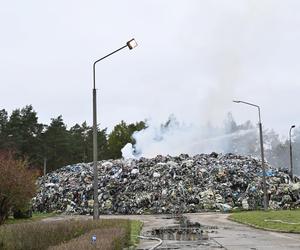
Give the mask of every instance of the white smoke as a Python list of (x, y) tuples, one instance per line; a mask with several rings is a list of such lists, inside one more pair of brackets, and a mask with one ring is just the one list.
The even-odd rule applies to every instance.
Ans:
[(187, 125), (178, 121), (173, 114), (171, 115), (165, 124), (155, 124), (152, 122), (147, 122), (147, 128), (140, 131), (136, 131), (133, 135), (133, 137), (136, 142), (135, 146), (129, 143), (122, 149), (122, 156), (125, 158), (135, 158), (144, 157), (151, 158), (157, 155), (178, 155), (182, 153), (186, 153), (190, 155), (193, 155), (201, 153), (210, 153), (213, 151), (226, 153), (231, 151), (230, 145), (234, 139), (239, 137), (248, 133), (252, 133), (253, 129), (240, 130), (234, 133), (226, 133), (226, 129), (225, 126), (212, 128), (209, 124), (205, 125)]
[[(237, 86), (241, 86), (243, 79), (243, 73), (247, 64), (244, 54), (248, 47), (248, 30), (251, 29), (253, 21), (257, 21), (256, 6), (249, 2), (243, 10), (241, 16), (240, 9), (228, 10), (228, 14), (219, 16), (219, 21), (214, 28), (210, 32), (210, 57), (207, 62), (208, 68), (214, 77), (210, 77), (204, 84), (209, 84), (210, 88), (205, 90), (205, 94), (200, 99), (197, 95), (201, 90), (203, 75), (199, 75), (199, 89), (190, 95), (178, 100), (177, 104), (186, 109), (188, 113), (192, 113), (192, 123), (188, 125), (178, 121), (171, 115), (166, 125), (160, 123), (151, 121), (147, 123), (147, 128), (133, 134), (135, 145), (127, 144), (122, 150), (123, 157), (127, 158), (144, 157), (154, 157), (159, 154), (162, 155), (177, 155), (183, 153), (187, 153), (193, 155), (198, 153), (223, 152), (230, 152), (232, 144), (236, 136), (242, 136), (247, 142), (254, 136), (246, 134), (254, 131), (250, 129), (246, 130), (240, 130), (230, 135), (222, 122), (228, 112), (236, 93)], [(196, 106), (191, 107), (190, 102)], [(218, 124), (213, 126), (209, 124)], [(204, 74), (206, 73), (200, 70)]]

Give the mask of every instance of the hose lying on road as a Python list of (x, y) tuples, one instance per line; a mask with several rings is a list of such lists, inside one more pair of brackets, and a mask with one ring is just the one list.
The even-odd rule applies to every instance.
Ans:
[(154, 250), (162, 244), (164, 242), (159, 238), (153, 237), (139, 236), (137, 236), (141, 239), (143, 239), (154, 240), (159, 241), (156, 245), (148, 249), (150, 250)]
[(274, 220), (266, 219), (263, 221), (268, 222), (277, 222), (285, 224), (296, 225), (300, 224), (300, 223), (288, 222), (280, 220)]

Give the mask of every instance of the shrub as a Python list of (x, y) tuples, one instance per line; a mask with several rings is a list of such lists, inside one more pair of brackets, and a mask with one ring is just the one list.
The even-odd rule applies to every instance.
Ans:
[(16, 219), (27, 219), (32, 217), (32, 210), (31, 208), (27, 208), (25, 209), (18, 209), (14, 211), (13, 216)]
[(1, 225), (8, 216), (11, 211), (23, 211), (27, 208), (31, 198), (34, 196), (36, 190), (35, 183), (35, 174), (28, 169), (26, 161), (14, 159), (13, 154), (9, 152), (5, 152), (1, 151), (0, 154), (0, 218), (0, 223)]

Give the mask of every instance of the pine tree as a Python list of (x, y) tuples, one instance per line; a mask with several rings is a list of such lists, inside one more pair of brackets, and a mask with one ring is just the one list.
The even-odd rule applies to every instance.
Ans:
[(119, 124), (114, 127), (113, 131), (109, 134), (108, 141), (108, 146), (109, 154), (110, 158), (116, 159), (122, 157), (122, 154), (121, 149), (128, 143), (136, 144), (132, 136), (135, 131), (138, 131), (143, 129), (146, 127), (145, 122), (142, 121), (134, 124), (130, 124), (128, 125), (122, 120)]
[(53, 170), (68, 164), (72, 161), (71, 153), (70, 136), (69, 132), (66, 126), (63, 121), (62, 116), (58, 116), (57, 118), (51, 118), (51, 125), (47, 126), (42, 138), (44, 142), (45, 148), (45, 156), (47, 159), (47, 166), (48, 170)]

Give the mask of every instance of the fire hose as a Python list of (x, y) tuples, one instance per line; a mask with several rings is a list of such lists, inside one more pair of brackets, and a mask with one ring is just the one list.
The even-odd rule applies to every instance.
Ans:
[(138, 237), (142, 239), (154, 240), (159, 241), (156, 245), (148, 249), (150, 250), (154, 250), (162, 244), (164, 242), (159, 238), (153, 237), (139, 236)]

